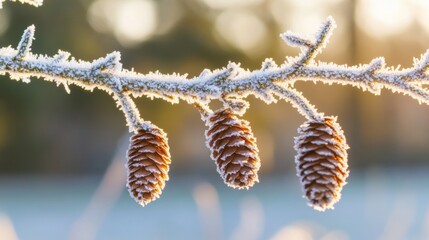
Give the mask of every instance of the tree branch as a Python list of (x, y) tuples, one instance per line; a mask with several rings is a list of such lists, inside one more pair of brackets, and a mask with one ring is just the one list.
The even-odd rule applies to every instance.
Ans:
[(177, 103), (181, 100), (198, 107), (200, 110), (209, 111), (208, 104), (213, 100), (221, 100), (225, 105), (240, 114), (244, 113), (248, 106), (246, 99), (249, 95), (254, 95), (268, 104), (276, 102), (278, 98), (288, 101), (304, 116), (308, 119), (320, 119), (323, 115), (316, 110), (302, 94), (292, 87), (296, 81), (309, 81), (333, 84), (351, 85), (378, 95), (383, 88), (402, 93), (429, 105), (429, 91), (423, 86), (429, 83), (429, 76), (427, 72), (429, 65), (429, 51), (424, 54), (420, 60), (415, 60), (413, 68), (397, 69), (385, 67), (385, 62), (383, 58), (377, 58), (365, 65), (354, 66), (338, 65), (333, 63), (315, 62), (314, 59), (326, 45), (336, 25), (334, 20), (330, 16), (322, 25), (319, 31), (315, 34), (314, 39), (307, 39), (290, 32), (281, 35), (282, 39), (291, 46), (301, 48), (301, 54), (296, 58), (291, 59), (279, 66), (271, 59), (266, 59), (263, 63), (261, 69), (251, 71), (245, 70), (235, 63), (230, 63), (224, 68), (212, 71), (205, 68), (199, 76), (189, 78), (185, 75), (153, 73), (143, 74), (121, 68), (120, 52), (113, 52), (102, 58), (89, 62), (72, 59), (68, 60), (70, 56), (68, 52), (59, 51), (57, 55), (51, 57), (33, 54), (30, 50), (34, 32), (34, 26), (30, 26), (24, 33), (18, 47), (14, 49), (9, 47), (0, 49), (0, 74), (9, 74), (12, 79), (21, 80), (28, 83), (31, 76), (62, 84), (66, 87), (70, 84), (74, 84), (86, 90), (100, 89), (112, 94), (126, 117), (130, 131), (144, 123), (130, 96), (138, 97), (143, 96), (161, 98), (171, 103)]

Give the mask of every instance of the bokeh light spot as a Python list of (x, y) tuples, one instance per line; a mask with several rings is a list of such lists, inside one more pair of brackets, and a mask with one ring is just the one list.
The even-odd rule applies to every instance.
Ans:
[(356, 22), (361, 29), (371, 36), (377, 38), (382, 38), (398, 34), (404, 31), (412, 24), (413, 18), (413, 13), (410, 4), (404, 0), (379, 0), (375, 1), (371, 0), (359, 0), (356, 11)]
[(218, 16), (216, 20), (215, 27), (217, 33), (232, 46), (248, 54), (254, 54), (259, 52), (262, 48), (267, 34), (267, 30), (265, 25), (263, 21), (252, 13), (248, 11), (242, 10), (227, 10)]
[(132, 47), (152, 37), (156, 30), (158, 24), (157, 5), (153, 0), (125, 0), (121, 1), (115, 0), (98, 0), (91, 5), (88, 11), (88, 21), (95, 30), (104, 33), (112, 33), (121, 44), (126, 47)]
[(422, 26), (426, 33), (429, 33), (429, 24), (428, 17), (429, 5), (429, 1), (427, 0), (413, 0), (414, 5), (415, 9), (415, 14), (417, 22)]
[(283, 228), (276, 234), (270, 239), (275, 240), (294, 239), (307, 240), (313, 240), (312, 232), (311, 231), (308, 227), (299, 225), (288, 225), (290, 226), (286, 226)]
[(224, 9), (232, 7), (243, 7), (255, 5), (262, 3), (265, 0), (199, 0), (201, 1), (206, 5), (211, 8), (216, 9)]

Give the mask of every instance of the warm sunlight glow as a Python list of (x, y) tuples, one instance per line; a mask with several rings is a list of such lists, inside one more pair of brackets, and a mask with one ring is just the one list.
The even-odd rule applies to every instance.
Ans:
[(413, 2), (415, 5), (415, 10), (416, 8), (415, 14), (417, 22), (422, 26), (427, 33), (429, 33), (429, 23), (428, 19), (429, 5), (429, 1), (427, 0), (413, 0)]
[(297, 6), (304, 7), (314, 7), (315, 5), (320, 7), (321, 6), (331, 5), (334, 4), (338, 4), (344, 1), (345, 0), (314, 0), (310, 1), (302, 0), (284, 0), (282, 1), (289, 2), (294, 6), (297, 7)]
[(206, 5), (210, 7), (210, 8), (219, 9), (223, 9), (231, 7), (242, 7), (256, 5), (261, 3), (265, 0), (199, 0), (201, 1)]
[(0, 214), (0, 239), (14, 240), (18, 240), (17, 234), (11, 221), (6, 215)]
[(157, 27), (158, 22), (157, 15), (157, 4), (152, 0), (125, 0), (121, 1), (115, 0), (98, 0), (91, 5), (88, 12), (88, 19), (92, 27), (96, 30), (103, 33), (112, 33), (123, 46), (132, 47), (150, 38), (154, 33)]
[(375, 1), (371, 0), (359, 0), (356, 11), (356, 21), (360, 28), (372, 37), (381, 38), (399, 34), (407, 29), (412, 24), (413, 16), (412, 8), (408, 2), (404, 0), (379, 0)]
[[(277, 23), (281, 28), (283, 30), (299, 31), (302, 33), (310, 33), (314, 31), (314, 27), (324, 20), (328, 16), (333, 14), (328, 9), (335, 4), (337, 4), (344, 0), (320, 0), (308, 1), (292, 0), (294, 1), (286, 0), (271, 0), (269, 6), (270, 10)], [(287, 14), (284, 13), (287, 11)]]
[(133, 45), (143, 41), (151, 37), (151, 36), (155, 30), (157, 23), (156, 5), (153, 1), (145, 0), (128, 0), (119, 5), (114, 28), (114, 32), (119, 41), (124, 45)]
[(220, 14), (216, 20), (215, 28), (217, 33), (225, 40), (231, 45), (236, 48), (241, 50), (247, 54), (252, 54), (260, 52), (267, 35), (267, 30), (265, 25), (263, 21), (251, 12), (243, 10), (228, 10)]

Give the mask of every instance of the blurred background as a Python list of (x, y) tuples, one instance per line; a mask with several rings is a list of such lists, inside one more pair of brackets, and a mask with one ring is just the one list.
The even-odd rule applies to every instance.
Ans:
[[(168, 133), (172, 156), (171, 177), (160, 199), (142, 208), (131, 199), (125, 189), (125, 156), (128, 135), (123, 114), (117, 110), (111, 97), (101, 91), (87, 92), (71, 85), (71, 95), (51, 83), (35, 79), (29, 84), (12, 81), (6, 75), (0, 78), (0, 239), (277, 239), (327, 240), (362, 239), (429, 239), (429, 126), (429, 107), (419, 104), (411, 98), (385, 91), (378, 97), (347, 86), (328, 86), (310, 83), (296, 83), (297, 88), (326, 115), (337, 115), (350, 145), (349, 160), (351, 175), (335, 211), (317, 212), (306, 206), (295, 172), (293, 142), (297, 127), (305, 120), (287, 103), (268, 105), (250, 97), (251, 107), (243, 117), (250, 121), (259, 146), (262, 163), (260, 182), (248, 191), (230, 190), (223, 184), (205, 146), (204, 125), (196, 109), (183, 103), (172, 105), (162, 101), (141, 98), (136, 101), (144, 119), (153, 122)], [(36, 34), (32, 49), (34, 53), (53, 55), (60, 49), (70, 52), (75, 58), (90, 61), (116, 50), (121, 52), (124, 67), (143, 73), (158, 70), (163, 73), (188, 73), (192, 76), (197, 75), (205, 68), (214, 69), (226, 66), (229, 61), (240, 62), (243, 68), (258, 69), (265, 58), (271, 57), (280, 65), (286, 56), (295, 56), (299, 51), (284, 44), (278, 35), (288, 29), (303, 34), (313, 34), (328, 15), (333, 16), (338, 26), (329, 44), (318, 60), (350, 65), (368, 62), (375, 57), (384, 56), (388, 66), (411, 67), (414, 57), (418, 57), (429, 48), (429, 1), (420, 0), (101, 0), (46, 0), (40, 8), (6, 1), (0, 12), (0, 46), (16, 46), (24, 29), (31, 24), (36, 25)]]

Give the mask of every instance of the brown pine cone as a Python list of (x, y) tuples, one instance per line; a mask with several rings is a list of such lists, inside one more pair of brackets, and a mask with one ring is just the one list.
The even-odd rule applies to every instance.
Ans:
[(139, 129), (137, 133), (130, 138), (130, 145), (128, 151), (128, 161), (126, 165), (127, 169), (127, 187), (131, 196), (141, 205), (143, 206), (156, 199), (159, 197), (165, 185), (165, 182), (169, 179), (168, 175), (170, 160), (169, 148), (166, 135), (163, 130), (153, 125), (152, 125), (145, 129)]
[(317, 210), (322, 211), (329, 209), (333, 209), (333, 205), (341, 198), (341, 189), (346, 183), (346, 179), (349, 175), (347, 157), (347, 149), (349, 148), (346, 142), (344, 134), (335, 117), (324, 117), (322, 121), (312, 120), (306, 121), (298, 130), (299, 136), (295, 138), (295, 148), (297, 152), (295, 159), (297, 166), (297, 174), (300, 178), (306, 198), (308, 199), (310, 206)]
[(257, 173), (260, 167), (260, 160), (258, 154), (258, 149), (256, 145), (256, 140), (247, 121), (240, 119), (229, 109), (222, 109), (208, 116), (207, 120), (207, 124), (209, 128), (206, 132), (207, 145), (211, 151), (211, 157), (215, 162), (217, 166), (217, 170), (228, 186), (233, 188), (246, 189), (254, 185), (255, 182), (259, 182)]

